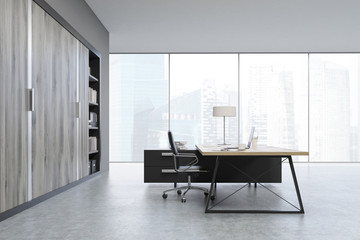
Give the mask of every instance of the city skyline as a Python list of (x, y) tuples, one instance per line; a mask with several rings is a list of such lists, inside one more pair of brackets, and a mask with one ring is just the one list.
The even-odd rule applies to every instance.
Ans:
[[(337, 64), (324, 64), (313, 60), (311, 77), (317, 76), (317, 80), (307, 87), (307, 55), (302, 59), (297, 59), (295, 64), (291, 65), (289, 59), (279, 57), (273, 64), (268, 60), (262, 62), (257, 59), (258, 55), (241, 61), (248, 63), (240, 65), (240, 87), (234, 74), (227, 74), (233, 79), (228, 78), (226, 83), (223, 78), (208, 77), (211, 73), (207, 66), (203, 66), (203, 70), (194, 75), (197, 80), (191, 77), (185, 77), (193, 74), (183, 65), (178, 68), (187, 74), (175, 77), (174, 67), (167, 66), (167, 59), (162, 55), (157, 55), (157, 61), (151, 61), (148, 55), (144, 66), (136, 66), (138, 59), (133, 62), (122, 67), (125, 71), (122, 76), (128, 78), (129, 85), (119, 91), (127, 90), (122, 95), (128, 97), (125, 104), (133, 110), (124, 108), (120, 110), (127, 112), (127, 118), (120, 121), (130, 123), (126, 128), (120, 131), (122, 138), (117, 154), (113, 154), (111, 158), (143, 160), (140, 149), (157, 148), (168, 148), (167, 132), (170, 127), (177, 139), (188, 142), (188, 148), (193, 148), (194, 143), (212, 144), (221, 143), (223, 139), (223, 123), (221, 118), (212, 117), (212, 107), (216, 105), (233, 105), (237, 107), (237, 117), (226, 119), (226, 140), (232, 143), (246, 143), (251, 126), (255, 126), (257, 135), (260, 143), (304, 150), (311, 146), (310, 161), (328, 159), (335, 162), (338, 157), (331, 158), (323, 153), (335, 147), (342, 147), (346, 159), (353, 161), (359, 156), (354, 147), (359, 141), (357, 122), (359, 113), (350, 114), (355, 98), (359, 98), (357, 92), (354, 93), (353, 80), (348, 80), (359, 68), (359, 63), (356, 70), (350, 70), (345, 66)], [(335, 89), (335, 93), (329, 98), (335, 101), (326, 103), (341, 112), (342, 128), (336, 128), (340, 120), (338, 116), (318, 112), (320, 116), (327, 116), (333, 120), (320, 132), (314, 132), (314, 122), (321, 122), (312, 115), (308, 116), (308, 105), (317, 108), (316, 102), (322, 102), (324, 93), (319, 95), (318, 101), (314, 93), (318, 81), (325, 88)], [(328, 147), (322, 148), (323, 143), (317, 144), (315, 139), (323, 137), (324, 132), (333, 142), (324, 143)], [(185, 81), (181, 78), (192, 79), (194, 86), (173, 90), (179, 86), (186, 86)], [(133, 95), (141, 95), (142, 102), (137, 102)], [(138, 69), (131, 81), (129, 77), (134, 69)], [(166, 68), (170, 68), (170, 87)], [(326, 76), (322, 81), (317, 75)], [(328, 79), (340, 79), (337, 83)], [(120, 149), (131, 149), (128, 153)], [(205, 72), (204, 77), (199, 76), (201, 72)], [(318, 69), (324, 69), (321, 74)], [(326, 82), (331, 85), (325, 87)], [(342, 134), (341, 138), (335, 137)], [(172, 57), (172, 63), (176, 62)], [(308, 93), (309, 87), (312, 91)], [(308, 120), (310, 116), (310, 125)]]

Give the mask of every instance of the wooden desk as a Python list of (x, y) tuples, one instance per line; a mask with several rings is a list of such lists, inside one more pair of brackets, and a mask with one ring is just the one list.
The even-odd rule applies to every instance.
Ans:
[[(297, 155), (308, 156), (308, 152), (288, 149), (269, 146), (263, 145), (259, 145), (255, 148), (253, 148), (242, 150), (229, 149), (228, 151), (224, 151), (220, 150), (230, 146), (221, 146), (215, 145), (217, 146), (201, 145), (196, 145), (197, 150), (204, 156), (282, 156)], [(245, 146), (241, 145), (239, 146), (242, 148)]]
[[(222, 150), (225, 146), (216, 146), (196, 145), (196, 147), (200, 153), (204, 156), (216, 156), (215, 168), (214, 168), (212, 180), (211, 182), (210, 193), (206, 204), (205, 213), (304, 213), (303, 205), (294, 167), (292, 159), (292, 155), (308, 156), (308, 152), (274, 147), (269, 146), (259, 145), (255, 148), (248, 149), (244, 150), (235, 150), (231, 149), (227, 151)], [(264, 157), (263, 158), (266, 162), (266, 158), (277, 157), (284, 159), (281, 163), (288, 159), (292, 176), (298, 199), (299, 207), (296, 206), (288, 202), (288, 203), (298, 210), (294, 211), (268, 210), (217, 210), (211, 209), (214, 207), (209, 207), (210, 203), (210, 199), (214, 199), (215, 194), (214, 190), (214, 185), (216, 182), (217, 173), (219, 168), (220, 163), (226, 162), (232, 156), (239, 156), (238, 161), (241, 161), (241, 157), (252, 158)], [(272, 192), (272, 191), (265, 186), (259, 182), (257, 178), (251, 176), (247, 176), (255, 183), (258, 184)], [(240, 169), (231, 163), (232, 167), (242, 174), (246, 174)]]

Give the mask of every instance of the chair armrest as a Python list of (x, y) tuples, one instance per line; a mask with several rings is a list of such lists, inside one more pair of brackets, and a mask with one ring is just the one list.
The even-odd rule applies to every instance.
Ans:
[(175, 167), (175, 171), (178, 172), (183, 172), (185, 169), (185, 172), (188, 168), (189, 169), (198, 163), (199, 160), (198, 159), (196, 155), (197, 154), (187, 153), (180, 153), (182, 154), (174, 155), (174, 162), (175, 166), (176, 166), (176, 162), (175, 164), (176, 158), (190, 158), (194, 159), (185, 165), (186, 168), (181, 170), (180, 169), (176, 169), (176, 167)]

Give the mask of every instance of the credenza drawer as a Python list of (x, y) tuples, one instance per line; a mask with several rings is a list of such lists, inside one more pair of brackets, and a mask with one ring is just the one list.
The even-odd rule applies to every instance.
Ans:
[[(144, 150), (144, 165), (145, 167), (149, 166), (152, 167), (156, 166), (173, 167), (174, 165), (173, 161), (174, 161), (170, 150), (166, 151), (167, 150), (162, 151), (154, 150)], [(168, 156), (163, 156), (164, 153), (164, 155), (168, 154)]]

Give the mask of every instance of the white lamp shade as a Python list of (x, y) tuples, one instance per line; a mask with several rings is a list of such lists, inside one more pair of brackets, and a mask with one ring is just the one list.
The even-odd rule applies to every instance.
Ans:
[(235, 117), (236, 115), (236, 107), (234, 106), (214, 106), (213, 109), (213, 116), (216, 117)]

